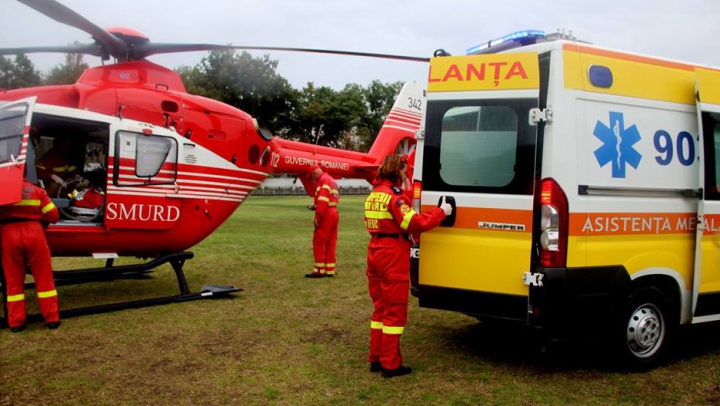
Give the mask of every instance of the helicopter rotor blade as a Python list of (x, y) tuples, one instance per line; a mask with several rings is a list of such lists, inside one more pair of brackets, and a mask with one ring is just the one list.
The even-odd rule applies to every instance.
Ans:
[(34, 52), (69, 52), (86, 53), (107, 58), (105, 52), (122, 62), (130, 59), (141, 59), (151, 55), (168, 53), (219, 50), (230, 49), (299, 52), (316, 53), (390, 59), (420, 62), (429, 62), (429, 58), (401, 55), (320, 49), (283, 47), (242, 46), (207, 44), (179, 44), (143, 42), (133, 43), (128, 42), (126, 38), (109, 33), (55, 0), (17, 0), (21, 3), (59, 22), (79, 29), (89, 34), (102, 45), (102, 55), (98, 55), (98, 47), (83, 47), (69, 48), (69, 51), (65, 51), (63, 47), (35, 47), (4, 49), (5, 54)]
[(116, 58), (123, 58), (127, 52), (128, 48), (126, 44), (116, 37), (102, 29), (72, 10), (54, 0), (17, 0), (21, 3), (59, 22), (79, 29), (89, 34), (96, 40), (102, 44), (110, 55)]
[(72, 44), (74, 45), (58, 46), (38, 46), (28, 47), (6, 48), (0, 48), (0, 55), (13, 55), (33, 53), (60, 53), (83, 54), (88, 54), (94, 56), (101, 57), (103, 54), (103, 50), (99, 45), (93, 44)]
[(132, 51), (134, 55), (143, 57), (158, 54), (179, 52), (202, 51), (233, 49), (244, 50), (255, 50), (278, 51), (315, 53), (354, 56), (390, 59), (420, 62), (429, 62), (430, 58), (400, 55), (347, 51), (307, 48), (281, 47), (257, 46), (239, 46), (227, 45), (205, 44), (181, 44), (159, 43), (146, 43), (137, 45)]

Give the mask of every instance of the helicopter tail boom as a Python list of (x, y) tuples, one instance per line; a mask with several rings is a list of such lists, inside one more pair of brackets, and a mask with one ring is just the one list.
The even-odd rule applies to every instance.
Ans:
[(347, 178), (364, 179), (370, 182), (374, 179), (376, 170), (386, 156), (393, 153), (408, 154), (414, 150), (417, 131), (422, 127), (425, 96), (423, 88), (417, 83), (411, 82), (404, 85), (374, 143), (368, 153), (357, 152), (287, 140), (275, 137), (272, 141), (271, 173), (306, 176), (312, 166), (317, 165), (335, 178)]

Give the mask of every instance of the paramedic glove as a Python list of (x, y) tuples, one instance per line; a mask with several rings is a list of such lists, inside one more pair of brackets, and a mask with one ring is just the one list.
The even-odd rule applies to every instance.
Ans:
[(446, 199), (444, 195), (441, 200), (440, 205), (439, 207), (444, 211), (446, 216), (450, 216), (451, 215), (453, 210), (451, 205), (450, 204), (446, 202)]
[(67, 186), (64, 180), (57, 175), (56, 174), (52, 174), (51, 177), (52, 180), (56, 183), (63, 186), (63, 187), (67, 187)]

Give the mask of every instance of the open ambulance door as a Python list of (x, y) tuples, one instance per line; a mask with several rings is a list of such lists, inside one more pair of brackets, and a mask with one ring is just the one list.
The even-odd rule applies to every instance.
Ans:
[[(455, 57), (436, 57), (431, 60), (426, 122), (422, 155), (422, 188), (421, 203), (424, 208), (436, 207), (440, 198), (445, 195), (454, 209), (453, 215), (438, 227), (421, 235), (419, 250), (412, 253), (419, 258), (417, 285), (413, 292), (419, 299), (420, 306), (458, 311), (481, 319), (494, 318), (523, 321), (527, 320), (529, 287), (522, 282), (524, 273), (530, 271), (533, 234), (533, 216), (537, 126), (528, 119), (532, 111), (538, 112), (540, 92), (540, 71), (537, 53), (510, 53)], [(492, 75), (479, 73), (481, 69), (491, 71), (491, 67), (498, 70)]]
[(12, 204), (20, 201), (25, 168), (28, 155), (32, 153), (32, 146), (28, 147), (31, 118), (36, 98), (33, 97), (16, 102), (0, 105), (0, 186), (0, 205)]
[(692, 322), (696, 323), (716, 320), (720, 320), (720, 71), (696, 69), (696, 80), (697, 108), (700, 138), (702, 140), (700, 174), (700, 182), (703, 192), (698, 209), (698, 223), (696, 241), (695, 267), (693, 282), (693, 315)]

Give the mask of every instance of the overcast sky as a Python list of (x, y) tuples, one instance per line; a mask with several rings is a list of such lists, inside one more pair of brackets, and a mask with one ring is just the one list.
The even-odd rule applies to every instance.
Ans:
[[(515, 31), (533, 29), (555, 32), (559, 29), (571, 30), (578, 38), (598, 45), (684, 61), (720, 67), (720, 0), (547, 0), (543, 1), (521, 0), (296, 0), (131, 0), (117, 1), (95, 0), (59, 0), (64, 4), (100, 27), (124, 26), (140, 31), (156, 42), (208, 43), (242, 45), (320, 48), (429, 57), (438, 47), (460, 56), (470, 47)], [(282, 52), (273, 52), (270, 57), (279, 61), (278, 72), (296, 88), (301, 88), (309, 82), (340, 89), (348, 83), (358, 83), (364, 86), (377, 78), (383, 82), (408, 81), (426, 82), (427, 64), (422, 63)], [(76, 41), (89, 42), (89, 34), (56, 22), (13, 0), (0, 0), (0, 47), (63, 45)], [(148, 58), (169, 68), (196, 65), (207, 53), (186, 53)], [(44, 71), (61, 62), (63, 57), (31, 54), (37, 69)], [(92, 66), (100, 63), (98, 58), (85, 57)], [(253, 51), (258, 56), (268, 52)]]

